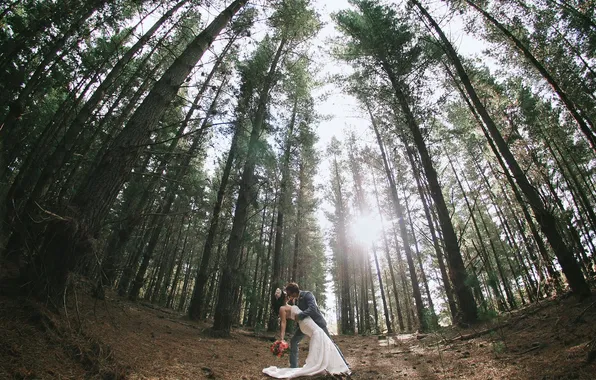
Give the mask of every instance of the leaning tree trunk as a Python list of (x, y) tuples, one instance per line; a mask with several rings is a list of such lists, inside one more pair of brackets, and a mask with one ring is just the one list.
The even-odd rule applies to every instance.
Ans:
[[(135, 54), (143, 48), (148, 41), (155, 33), (179, 8), (185, 4), (189, 0), (182, 0), (160, 18), (122, 57), (118, 61), (106, 77), (99, 85), (95, 91), (79, 111), (73, 121), (64, 129), (68, 130), (59, 143), (55, 150), (45, 162), (45, 166), (35, 186), (35, 188), (31, 197), (33, 201), (38, 198), (42, 197), (47, 189), (47, 185), (64, 162), (68, 161), (74, 152), (74, 146), (78, 137), (85, 127), (87, 122), (91, 116), (93, 111), (99, 103), (113, 92), (113, 86), (118, 79), (128, 63), (132, 60)], [(193, 109), (192, 107), (189, 113), (192, 113)]]
[[(558, 229), (557, 218), (547, 208), (536, 189), (529, 181), (525, 173), (516, 160), (503, 137), (479, 97), (456, 51), (440, 27), (418, 0), (410, 0), (420, 11), (437, 33), (443, 44), (442, 46), (451, 62), (455, 66), (457, 74), (471, 101), (482, 120), (487, 130), (512, 173), (520, 189), (524, 194), (533, 211), (537, 221), (556, 255), (572, 291), (581, 296), (589, 296), (591, 291), (571, 250), (566, 243)], [(562, 225), (560, 228), (565, 229)]]
[(412, 112), (402, 86), (389, 65), (385, 63), (384, 68), (388, 75), (399, 104), (420, 156), (422, 167), (428, 182), (430, 193), (436, 208), (443, 236), (448, 264), (452, 281), (462, 314), (462, 318), (460, 322), (468, 324), (476, 322), (478, 317), (476, 305), (471, 289), (466, 283), (467, 273), (460, 250), (458, 241), (442, 191), (434, 166), (418, 124)]
[(458, 309), (455, 300), (452, 287), (443, 258), (443, 253), (435, 230), (434, 225), (427, 200), (427, 196), (423, 188), (421, 181), (421, 171), (415, 161), (413, 152), (408, 146), (406, 150), (412, 169), (413, 175), (416, 181), (418, 193), (422, 203), (424, 211), (437, 259), (450, 311), (453, 323), (457, 318)]
[(446, 67), (447, 72), (453, 80), (455, 85), (472, 113), (478, 124), (481, 128), (493, 153), (502, 169), (519, 205), (524, 215), (524, 218), (529, 226), (533, 237), (542, 258), (548, 274), (554, 283), (555, 288), (558, 289), (561, 287), (559, 273), (553, 268), (549, 254), (542, 238), (528, 209), (527, 205), (521, 192), (508, 167), (493, 140), (487, 130), (484, 126), (481, 118), (463, 89), (456, 81), (453, 73)]
[(502, 24), (486, 11), (471, 0), (465, 0), (465, 2), (484, 16), (488, 21), (505, 35), (523, 55), (551, 86), (561, 101), (565, 106), (577, 123), (581, 131), (586, 137), (593, 150), (596, 151), (596, 136), (594, 133), (594, 126), (588, 118), (583, 117), (573, 101), (565, 92), (544, 65), (537, 59), (523, 42), (514, 35)]
[[(485, 245), (483, 237), (476, 217), (474, 211), (475, 211), (477, 199), (474, 200), (474, 205), (471, 204), (466, 193), (457, 171), (456, 170), (450, 155), (445, 152), (448, 161), (457, 183), (469, 213), (475, 233), (478, 238), (478, 242), (480, 245), (479, 250), (474, 243), (475, 248), (481, 258), (488, 276), (490, 280), (493, 276), (494, 271), (488, 254), (488, 250)], [(500, 288), (497, 283), (497, 281), (489, 280), (490, 287), (493, 291), (498, 307), (499, 311), (506, 311), (506, 306)], [(489, 241), (497, 264), (500, 270), (500, 264), (496, 255), (495, 248), (487, 229), (485, 226), (486, 237)], [(471, 189), (469, 183), (467, 188)]]
[(137, 159), (145, 145), (150, 141), (151, 131), (155, 128), (168, 106), (174, 99), (179, 89), (200, 59), (215, 39), (236, 13), (245, 5), (248, 0), (236, 0), (223, 11), (189, 44), (181, 55), (174, 61), (134, 113), (124, 129), (116, 138), (113, 147), (102, 158), (97, 168), (89, 174), (85, 184), (81, 187), (71, 202), (71, 208), (76, 212), (72, 220), (58, 221), (47, 231), (47, 239), (43, 248), (44, 254), (38, 256), (38, 268), (52, 268), (40, 282), (42, 287), (49, 290), (50, 294), (59, 295), (66, 283), (68, 273), (93, 249), (91, 239), (98, 234), (101, 226), (122, 186), (130, 176)]
[[(509, 247), (513, 249), (511, 253), (519, 255), (520, 254), (520, 250), (509, 224), (505, 216), (501, 206), (498, 202), (495, 192), (491, 188), (489, 180), (485, 174), (483, 169), (475, 156), (471, 156), (477, 171), (480, 175), (483, 181), (485, 189), (491, 200), (496, 210), (498, 218), (502, 228), (504, 228), (505, 236), (508, 242)], [(516, 273), (508, 256), (504, 259), (510, 268), (514, 282), (517, 288), (522, 304), (525, 304), (524, 296), (521, 292), (518, 282)], [(504, 252), (508, 251), (503, 241), (496, 235)], [(512, 297), (511, 297), (514, 304), (516, 300)], [(524, 262), (520, 259), (520, 265)], [(510, 305), (513, 307), (510, 300)], [(487, 214), (488, 212), (488, 205), (487, 207)]]
[[(65, 54), (64, 46), (75, 36), (82, 31), (82, 27), (89, 18), (108, 1), (104, 0), (94, 0), (81, 9), (79, 15), (74, 15), (75, 19), (71, 20), (63, 25), (66, 29), (60, 30), (55, 38), (50, 38), (46, 46), (36, 46), (39, 50), (39, 56), (37, 60), (33, 59), (31, 68), (26, 68), (25, 71), (33, 70), (33, 73), (27, 73), (24, 75), (30, 77), (26, 80), (23, 87), (19, 81), (13, 81), (8, 88), (10, 94), (18, 94), (15, 100), (8, 105), (8, 112), (0, 124), (4, 127), (4, 132), (12, 133), (12, 127), (20, 118), (30, 97), (38, 87), (44, 77), (44, 75), (60, 53)], [(0, 69), (4, 68), (6, 64), (15, 65), (18, 57), (18, 51), (24, 49), (27, 45), (20, 37), (26, 34), (23, 33), (10, 41), (12, 46), (2, 46), (5, 59), (0, 60)], [(3, 93), (1, 100), (6, 101), (5, 93)], [(29, 41), (29, 43), (34, 43), (34, 41)], [(5, 138), (6, 134), (1, 136)], [(52, 26), (46, 24), (47, 27)]]
[(374, 244), (373, 243), (372, 250), (378, 279), (383, 307), (385, 319), (388, 335), (393, 333), (392, 325), (391, 324), (390, 315), (385, 294), (381, 273), (378, 258)]
[(393, 206), (398, 222), (403, 243), (403, 247), (405, 252), (412, 283), (413, 294), (415, 301), (418, 320), (421, 330), (426, 330), (424, 314), (424, 307), (418, 281), (409, 241), (407, 229), (405, 223), (403, 208), (397, 192), (397, 187), (391, 171), (380, 134), (370, 108), (367, 103), (368, 109), (383, 161), (386, 174), (389, 184)]
[[(179, 142), (190, 123), (195, 110), (198, 109), (198, 105), (211, 81), (222, 60), (226, 50), (224, 49), (223, 55), (219, 57), (210, 73), (201, 87), (183, 121), (177, 131), (176, 136), (171, 142), (157, 168), (154, 172), (156, 175), (149, 182), (145, 188), (142, 196), (138, 199), (132, 199), (130, 206), (127, 210), (122, 227), (118, 231), (114, 233), (110, 241), (106, 250), (106, 255), (105, 263), (102, 263), (107, 284), (112, 285), (118, 264), (119, 256), (138, 224), (140, 219), (138, 215), (153, 194), (155, 187), (161, 177), (161, 173), (165, 170), (168, 163), (169, 155), (174, 152)], [(217, 102), (221, 93), (227, 82), (226, 78), (224, 78), (217, 90), (199, 128), (192, 132), (196, 134), (189, 150), (185, 156), (184, 161), (176, 174), (179, 180), (185, 175), (190, 160), (199, 148), (211, 120), (213, 112), (217, 106)]]
[(271, 89), (274, 84), (279, 61), (287, 41), (284, 36), (280, 42), (259, 96), (258, 107), (253, 120), (246, 161), (245, 162), (237, 200), (235, 207), (235, 212), (227, 252), (219, 285), (219, 292), (215, 310), (213, 331), (215, 335), (229, 336), (234, 314), (234, 291), (237, 287), (238, 277), (238, 260), (240, 256), (244, 229), (250, 205), (256, 164), (258, 143), (265, 119)]
[[(539, 273), (540, 267), (536, 254), (534, 250), (535, 248), (530, 239), (526, 234), (526, 230), (517, 214), (516, 210), (511, 201), (503, 183), (499, 181), (500, 192), (506, 204), (511, 216), (510, 219), (513, 220), (518, 233), (521, 237), (529, 257), (529, 261), (534, 267), (535, 271), (531, 270), (529, 266), (525, 262), (520, 249), (517, 255), (520, 262), (523, 266), (532, 292), (530, 296), (530, 302), (533, 302), (537, 298), (539, 298), (537, 285), (538, 281), (536, 278), (535, 273)], [(489, 167), (494, 177), (495, 174), (491, 164), (489, 162)], [(512, 230), (512, 234), (515, 235), (515, 231)]]
[(107, 2), (106, 0), (95, 0), (89, 3), (89, 8), (70, 26), (68, 30), (49, 47), (48, 51), (44, 52), (42, 62), (40, 62), (35, 71), (20, 92), (17, 99), (10, 103), (7, 115), (0, 124), (0, 140), (4, 140), (6, 147), (16, 143), (14, 129), (20, 118), (24, 112), (32, 96), (43, 79), (47, 68), (60, 53), (69, 40), (79, 32), (82, 26), (93, 14)]
[(424, 286), (426, 295), (428, 300), (429, 308), (431, 314), (430, 316), (431, 320), (428, 322), (432, 322), (432, 328), (438, 327), (438, 322), (430, 290), (429, 285), (423, 265), (418, 240), (416, 236), (415, 227), (412, 217), (406, 192), (405, 193), (405, 188), (402, 187), (402, 191), (404, 198), (405, 208), (410, 226), (411, 233), (414, 241), (414, 246), (418, 265), (422, 282)]
[[(282, 244), (283, 240), (284, 218), (287, 207), (289, 193), (290, 169), (290, 156), (292, 148), (293, 134), (298, 108), (298, 94), (293, 94), (295, 95), (291, 119), (289, 125), (286, 137), (282, 162), (282, 175), (280, 187), (280, 192), (278, 200), (278, 212), (275, 233), (275, 243), (273, 253), (273, 270), (271, 275), (270, 294), (270, 303), (275, 304), (275, 292), (277, 288), (283, 288), (283, 283), (281, 277)], [(270, 319), (269, 324), (269, 330), (276, 325)], [(272, 313), (271, 318), (276, 317)]]
[(389, 269), (393, 290), (395, 297), (397, 311), (398, 321), (400, 331), (404, 331), (405, 329), (402, 312), (402, 307), (399, 298), (399, 293), (395, 276), (395, 272), (390, 253), (389, 245), (386, 236), (384, 223), (383, 221), (382, 210), (378, 195), (376, 180), (374, 173), (371, 170), (373, 179), (373, 189), (378, 210), (379, 215), (381, 219), (380, 221), (383, 240), (387, 263)]
[[(201, 146), (205, 132), (210, 122), (210, 116), (215, 109), (217, 100), (225, 84), (226, 80), (225, 77), (214, 97), (210, 107), (205, 116), (201, 125), (196, 132), (198, 132), (194, 138), (192, 143), (188, 151), (183, 157), (182, 161), (178, 169), (174, 171), (174, 177), (166, 190), (168, 197), (162, 207), (162, 213), (167, 214), (169, 213), (173, 203), (180, 183), (187, 173), (192, 159), (194, 157)], [(138, 295), (145, 273), (139, 271), (129, 295), (129, 299), (134, 300)], [(159, 236), (164, 223), (159, 223), (155, 228), (154, 234), (156, 240)], [(144, 260), (150, 259), (152, 254), (152, 250), (147, 250)]]

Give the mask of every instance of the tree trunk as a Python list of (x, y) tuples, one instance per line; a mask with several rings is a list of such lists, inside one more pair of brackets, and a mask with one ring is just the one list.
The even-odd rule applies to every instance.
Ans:
[(269, 233), (267, 247), (267, 257), (265, 265), (265, 270), (261, 282), (261, 305), (257, 318), (258, 321), (262, 321), (264, 326), (267, 322), (267, 332), (275, 331), (277, 326), (276, 322), (276, 318), (273, 311), (268, 315), (268, 308), (271, 302), (268, 294), (269, 286), (268, 279), (270, 278), (271, 258), (273, 246), (273, 242), (275, 229), (274, 229), (276, 217), (276, 211), (275, 207), (276, 203), (276, 198), (272, 201), (274, 206), (271, 215), (271, 221), (269, 227)]
[(8, 113), (1, 124), (0, 129), (0, 140), (4, 140), (8, 147), (15, 143), (14, 138), (15, 134), (13, 130), (26, 108), (31, 96), (38, 87), (46, 72), (46, 69), (62, 50), (70, 38), (77, 34), (81, 30), (81, 26), (100, 8), (108, 1), (104, 0), (96, 0), (89, 3), (89, 7), (69, 28), (62, 36), (53, 42), (46, 52), (44, 52), (42, 61), (20, 92), (18, 98), (9, 105)]
[[(511, 218), (514, 222), (518, 232), (522, 239), (529, 257), (529, 260), (533, 265), (536, 272), (540, 272), (540, 267), (537, 256), (534, 251), (535, 248), (527, 235), (526, 237), (526, 230), (516, 212), (501, 181), (496, 181), (499, 182), (501, 195), (505, 201), (508, 209), (510, 210)], [(526, 264), (521, 254), (521, 248), (517, 255), (518, 256), (518, 260), (525, 270), (527, 279), (530, 286), (531, 296), (529, 293), (530, 301), (532, 302), (539, 298), (539, 294), (537, 294), (537, 289), (536, 285), (537, 281), (533, 270), (530, 270)], [(493, 173), (493, 176), (495, 174), (492, 167), (489, 162), (489, 167)]]
[(172, 192), (160, 207), (157, 213), (158, 215), (153, 216), (153, 220), (150, 225), (154, 226), (151, 235), (148, 245), (143, 254), (141, 265), (137, 272), (128, 295), (129, 300), (134, 301), (138, 298), (141, 289), (145, 281), (146, 272), (158, 242), (162, 230), (165, 224), (167, 224), (160, 220), (167, 217), (161, 215), (167, 215), (171, 209), (175, 195), (176, 194)]
[(150, 238), (152, 232), (151, 228), (146, 228), (142, 238), (141, 238), (139, 242), (138, 247), (135, 251), (129, 258), (118, 283), (118, 287), (117, 287), (119, 296), (123, 297), (127, 295), (129, 291), (130, 285), (133, 280), (137, 270), (138, 266), (147, 243)]
[(512, 173), (519, 187), (526, 197), (544, 234), (552, 247), (565, 274), (573, 292), (582, 297), (591, 295), (591, 291), (572, 252), (557, 229), (557, 219), (546, 207), (537, 191), (530, 183), (526, 175), (517, 162), (494, 122), (478, 96), (457, 53), (437, 23), (417, 0), (411, 0), (419, 9), (435, 30), (443, 43), (443, 47), (455, 68), (460, 79), (472, 104), (480, 116), (489, 135), (491, 136)]
[(342, 187), (342, 183), (337, 160), (337, 156), (334, 156), (333, 165), (334, 174), (337, 184), (337, 197), (336, 214), (338, 218), (337, 247), (338, 264), (339, 268), (340, 302), (341, 313), (340, 332), (343, 334), (350, 334), (354, 333), (354, 316), (352, 310), (351, 294), (350, 293), (351, 286), (350, 271), (349, 272), (350, 261), (348, 257), (348, 250), (346, 232), (346, 209), (343, 200), (344, 196)]
[[(475, 156), (471, 156), (477, 171), (480, 175), (483, 181), (485, 189), (491, 200), (497, 212), (497, 216), (499, 220), (501, 228), (504, 228), (505, 235), (511, 249), (513, 249), (512, 253), (520, 255), (520, 247), (518, 246), (509, 224), (504, 214), (501, 206), (497, 201), (495, 193), (491, 190), (492, 188), (489, 181)], [(524, 297), (519, 286), (516, 272), (513, 267), (510, 258), (506, 256), (505, 261), (507, 262), (512, 274), (514, 282), (523, 305), (525, 303)], [(503, 252), (505, 254), (509, 251), (501, 239), (499, 238)], [(514, 303), (515, 303), (515, 299), (511, 297)], [(488, 205), (487, 207), (487, 213), (488, 211)], [(497, 226), (493, 222), (493, 225)], [(513, 307), (510, 301), (510, 305)]]
[(376, 294), (375, 295), (374, 277), (372, 271), (372, 267), (369, 260), (367, 255), (366, 265), (367, 267), (367, 276), (370, 281), (370, 287), (373, 305), (374, 324), (374, 328), (373, 333), (380, 333), (379, 327), (379, 323), (377, 303)]
[(299, 165), (299, 173), (298, 177), (299, 183), (296, 204), (297, 215), (296, 216), (296, 227), (292, 272), (291, 280), (297, 283), (298, 279), (298, 274), (300, 245), (300, 241), (302, 238), (302, 221), (303, 223), (302, 207), (304, 207), (303, 202), (305, 187), (305, 164), (301, 161)]
[(189, 232), (190, 230), (190, 225), (186, 232), (185, 237), (176, 269), (171, 285), (171, 289), (167, 295), (165, 306), (173, 309), (174, 299), (176, 295), (177, 290), (180, 277), (184, 263), (187, 246)]
[[(170, 253), (165, 256), (168, 258), (167, 263), (166, 271), (164, 280), (161, 286), (157, 288), (158, 294), (157, 303), (161, 306), (166, 306), (168, 293), (169, 288), (171, 283), (173, 272), (178, 254), (179, 246), (182, 239), (181, 239), (184, 228), (184, 221), (188, 216), (183, 214), (181, 220), (178, 234), (175, 241), (174, 246)], [(180, 251), (181, 256), (185, 247), (183, 247)], [(174, 288), (172, 285), (172, 289)]]
[[(36, 184), (31, 198), (34, 200), (43, 196), (47, 188), (48, 181), (52, 179), (61, 166), (72, 157), (77, 138), (84, 129), (93, 111), (103, 99), (110, 95), (113, 91), (112, 87), (136, 53), (144, 47), (147, 42), (153, 35), (179, 8), (185, 4), (189, 0), (183, 0), (178, 3), (161, 17), (120, 59), (77, 114), (73, 121), (66, 128), (67, 131), (56, 148), (53, 154), (48, 158), (44, 168)], [(209, 77), (204, 84), (205, 89), (206, 88)], [(194, 110), (191, 106), (190, 114)]]
[(376, 270), (380, 288), (381, 298), (382, 300), (385, 319), (388, 335), (393, 333), (392, 325), (391, 324), (390, 315), (385, 295), (379, 262), (374, 244), (373, 243), (372, 248), (373, 255), (375, 262)]
[[(378, 192), (374, 171), (371, 171), (373, 176), (373, 189), (380, 218), (382, 237), (383, 235), (383, 240), (387, 263), (389, 270), (394, 293), (395, 297), (397, 312), (399, 328), (402, 333), (405, 329), (402, 312), (402, 307), (399, 298), (399, 294), (397, 285), (395, 277), (394, 268), (390, 254), (390, 250), (386, 235), (385, 230), (383, 219), (381, 206), (379, 201)], [(397, 246), (397, 252), (399, 249)]]
[(258, 107), (253, 120), (246, 161), (245, 162), (237, 200), (235, 207), (235, 212), (225, 261), (219, 286), (219, 293), (215, 310), (213, 331), (214, 335), (229, 336), (234, 314), (233, 292), (238, 280), (238, 259), (243, 239), (243, 233), (250, 204), (254, 179), (254, 172), (256, 164), (256, 151), (266, 114), (270, 91), (274, 84), (278, 63), (287, 40), (282, 38), (272, 62), (265, 82), (259, 96)]
[(409, 105), (407, 97), (403, 90), (402, 86), (389, 65), (385, 64), (385, 70), (388, 75), (399, 104), (420, 156), (422, 167), (428, 182), (430, 193), (437, 211), (442, 230), (445, 248), (451, 279), (462, 314), (460, 323), (471, 324), (477, 322), (477, 312), (472, 291), (466, 283), (467, 273), (464, 265), (456, 235), (435, 169), (419, 126)]
[(429, 318), (431, 319), (426, 322), (432, 324), (431, 328), (435, 328), (438, 327), (438, 322), (429, 286), (423, 265), (421, 255), (412, 217), (406, 192), (404, 188), (402, 188), (404, 199), (405, 204), (406, 212), (408, 216), (408, 221), (410, 225), (411, 234), (414, 241), (416, 256), (422, 282), (424, 286), (429, 306), (430, 315)]
[[(277, 211), (277, 216), (275, 232), (275, 244), (273, 254), (273, 268), (271, 276), (270, 291), (271, 303), (275, 304), (275, 292), (277, 288), (283, 288), (282, 275), (281, 271), (282, 251), (283, 234), (284, 224), (284, 218), (287, 206), (289, 196), (290, 166), (290, 156), (293, 144), (293, 133), (296, 121), (298, 102), (298, 95), (294, 93), (294, 101), (291, 119), (288, 128), (285, 140), (284, 152), (281, 164), (282, 166), (281, 170), (282, 176), (280, 186)], [(297, 263), (296, 256), (294, 261)]]
[[(79, 190), (71, 202), (72, 209), (76, 212), (76, 227), (71, 229), (56, 225), (64, 230), (70, 229), (62, 243), (55, 241), (44, 246), (45, 254), (39, 256), (41, 267), (46, 263), (61, 260), (65, 264), (55, 269), (56, 273), (52, 275), (54, 283), (48, 288), (50, 293), (58, 295), (66, 282), (68, 272), (73, 269), (80, 258), (85, 257), (92, 248), (88, 239), (97, 234), (114, 200), (117, 196), (123, 184), (131, 176), (131, 171), (142, 149), (149, 140), (151, 133), (189, 74), (215, 38), (228, 23), (236, 12), (244, 6), (247, 0), (236, 0), (216, 17), (207, 28), (195, 38), (172, 64), (153, 88), (133, 115), (122, 132), (116, 137), (114, 146), (102, 158), (97, 168), (89, 174), (86, 182)], [(51, 227), (48, 231), (48, 236), (56, 235), (64, 235), (64, 231), (56, 231)], [(78, 246), (75, 250), (65, 246), (74, 241)]]
[(249, 326), (255, 327), (256, 322), (257, 306), (260, 300), (260, 299), (257, 295), (259, 289), (258, 284), (258, 276), (260, 268), (260, 262), (263, 261), (261, 267), (268, 265), (264, 261), (264, 256), (263, 245), (265, 234), (266, 218), (266, 214), (268, 203), (269, 193), (268, 188), (265, 192), (265, 198), (264, 202), (265, 206), (263, 208), (261, 219), (261, 225), (259, 235), (259, 240), (258, 247), (256, 251), (256, 261), (254, 273), (252, 280), (251, 290), (250, 292), (251, 296), (250, 305), (247, 322)]
[[(471, 205), (452, 160), (450, 155), (445, 150), (445, 153), (463, 197), (471, 219), (480, 246), (479, 250), (474, 243), (473, 243), (476, 250), (482, 259), (485, 268), (490, 279), (489, 284), (497, 301), (498, 309), (501, 311), (506, 311), (506, 306), (501, 291), (496, 281), (492, 279), (494, 271), (492, 267), (486, 246), (474, 211), (476, 207), (476, 199), (473, 206)], [(501, 269), (492, 239), (485, 225), (483, 224), (485, 230), (486, 236), (493, 251), (493, 255), (499, 270), (499, 273), (502, 274)], [(469, 183), (467, 188), (471, 189)], [(481, 216), (482, 224), (484, 221)], [(503, 278), (503, 284), (505, 279)]]
[(209, 225), (209, 229), (205, 241), (201, 261), (197, 269), (197, 274), (195, 278), (195, 284), (188, 312), (190, 320), (198, 320), (203, 313), (205, 300), (204, 295), (204, 289), (209, 277), (209, 265), (217, 232), (222, 207), (233, 163), (237, 153), (238, 145), (238, 141), (242, 132), (241, 126), (237, 124), (234, 133), (220, 182)]
[(413, 293), (415, 301), (418, 320), (421, 330), (426, 330), (424, 315), (424, 306), (423, 304), (416, 272), (409, 243), (409, 239), (405, 223), (403, 209), (397, 191), (396, 184), (389, 166), (383, 145), (382, 139), (375, 122), (370, 107), (367, 106), (372, 122), (383, 161), (386, 174), (389, 184), (394, 211), (398, 221), (404, 249), (412, 282)]
[(458, 311), (457, 305), (455, 301), (451, 284), (443, 258), (443, 253), (439, 243), (432, 218), (429, 209), (429, 205), (427, 201), (426, 194), (421, 183), (420, 170), (416, 164), (413, 153), (410, 148), (406, 148), (406, 150), (417, 186), (418, 193), (422, 203), (429, 230), (432, 240), (445, 290), (446, 295), (452, 320), (455, 323)]
[[(516, 37), (502, 24), (493, 17), (489, 13), (473, 2), (469, 0), (464, 1), (483, 15), (486, 19), (506, 36), (543, 77), (551, 86), (561, 101), (566, 107), (577, 123), (581, 131), (585, 136), (594, 151), (596, 151), (596, 136), (594, 133), (594, 126), (589, 119), (581, 116), (580, 111), (574, 103), (560, 86), (543, 64), (539, 62), (521, 40)], [(420, 9), (422, 6), (418, 5)]]
[(181, 312), (185, 310), (186, 302), (188, 295), (188, 289), (190, 282), (192, 270), (192, 264), (195, 260), (195, 252), (193, 247), (190, 252), (187, 259), (185, 266), (186, 267), (184, 277), (183, 286), (181, 292), (180, 300), (177, 306), (177, 310)]

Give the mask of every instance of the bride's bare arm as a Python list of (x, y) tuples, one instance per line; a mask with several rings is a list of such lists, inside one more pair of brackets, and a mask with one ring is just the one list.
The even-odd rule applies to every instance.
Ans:
[(288, 306), (281, 306), (279, 312), (281, 323), (280, 339), (283, 341), (284, 340), (287, 322), (287, 318), (290, 317), (290, 307)]

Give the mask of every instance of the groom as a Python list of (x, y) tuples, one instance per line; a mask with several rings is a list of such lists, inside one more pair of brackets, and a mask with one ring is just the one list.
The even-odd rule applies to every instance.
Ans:
[[(297, 315), (297, 319), (301, 320), (307, 317), (311, 317), (316, 324), (330, 337), (327, 327), (327, 324), (319, 309), (314, 296), (310, 291), (300, 291), (298, 284), (291, 282), (286, 285), (285, 290), (287, 296), (290, 300), (290, 302), (297, 306), (302, 312)], [(290, 342), (290, 367), (294, 368), (298, 368), (298, 347), (300, 342), (303, 338), (304, 334), (298, 326)], [(343, 354), (341, 352), (338, 347), (338, 351), (344, 360)]]

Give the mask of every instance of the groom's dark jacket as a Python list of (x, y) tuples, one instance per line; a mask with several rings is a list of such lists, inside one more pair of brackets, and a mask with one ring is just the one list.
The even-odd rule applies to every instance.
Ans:
[(300, 317), (308, 316), (312, 318), (315, 323), (324, 330), (326, 330), (326, 322), (317, 305), (316, 300), (314, 296), (311, 292), (307, 291), (300, 291), (299, 298), (295, 303), (302, 312), (298, 316), (299, 319), (304, 319)]

